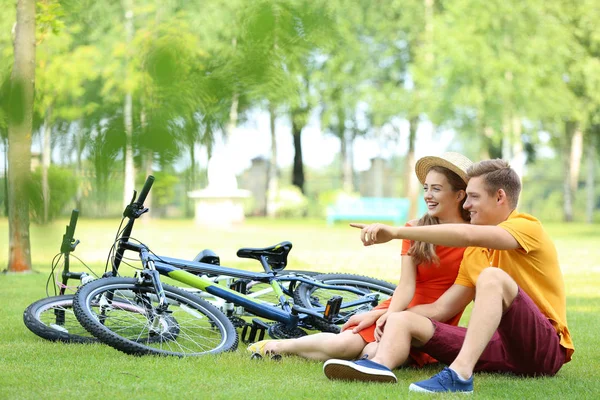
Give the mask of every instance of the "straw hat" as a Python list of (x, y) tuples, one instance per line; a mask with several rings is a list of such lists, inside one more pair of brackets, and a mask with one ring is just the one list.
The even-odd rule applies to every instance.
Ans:
[(430, 169), (435, 166), (444, 167), (454, 172), (466, 182), (468, 181), (466, 170), (474, 163), (471, 160), (459, 153), (453, 152), (446, 152), (439, 156), (428, 156), (420, 158), (415, 165), (415, 170), (418, 180), (423, 184), (424, 184), (426, 176)]

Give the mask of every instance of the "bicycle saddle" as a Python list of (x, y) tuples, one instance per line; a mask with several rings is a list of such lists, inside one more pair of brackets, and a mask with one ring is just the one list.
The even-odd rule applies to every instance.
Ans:
[(199, 262), (211, 264), (216, 265), (220, 265), (220, 259), (218, 255), (211, 250), (209, 249), (204, 249), (192, 260), (195, 262)]
[(252, 258), (260, 261), (261, 257), (265, 255), (268, 265), (275, 271), (281, 271), (287, 266), (287, 257), (292, 247), (292, 243), (288, 241), (285, 241), (273, 246), (262, 248), (242, 248), (237, 251), (237, 256), (241, 258)]

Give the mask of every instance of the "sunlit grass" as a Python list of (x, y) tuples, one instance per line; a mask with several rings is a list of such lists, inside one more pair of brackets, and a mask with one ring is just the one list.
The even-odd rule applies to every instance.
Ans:
[[(188, 359), (128, 356), (103, 345), (68, 345), (49, 343), (29, 332), (22, 322), (22, 312), (29, 304), (45, 295), (44, 287), (51, 259), (58, 250), (67, 220), (62, 220), (47, 227), (31, 226), (32, 256), (37, 273), (22, 275), (0, 275), (0, 313), (3, 317), (0, 329), (0, 398), (51, 398), (65, 397), (93, 399), (109, 395), (113, 398), (283, 398), (303, 399), (324, 398), (402, 398), (406, 396), (408, 383), (433, 375), (438, 368), (397, 370), (399, 385), (389, 385), (331, 382), (322, 375), (322, 364), (288, 357), (280, 363), (250, 360), (242, 345), (237, 352), (222, 355)], [(288, 268), (332, 272), (340, 271), (375, 276), (395, 282), (399, 274), (399, 243), (364, 248), (359, 240), (358, 232), (344, 224), (329, 228), (321, 221), (268, 221), (258, 219), (229, 230), (210, 230), (198, 227), (188, 220), (138, 222), (133, 235), (148, 244), (156, 253), (190, 259), (205, 247), (214, 250), (221, 258), (221, 264), (253, 270), (261, 268), (255, 260), (237, 259), (235, 253), (239, 247), (263, 247), (285, 240), (293, 242)], [(600, 231), (597, 226), (556, 224), (546, 226), (557, 246), (566, 283), (569, 326), (576, 345), (575, 358), (553, 378), (529, 379), (490, 374), (477, 374), (475, 386), (476, 393), (483, 398), (595, 398), (600, 391), (600, 350), (598, 346), (600, 319)], [(82, 241), (75, 254), (101, 271), (119, 221), (83, 219), (77, 227), (76, 237)], [(8, 243), (7, 219), (0, 219), (0, 243)], [(8, 252), (0, 254), (0, 265), (6, 266)]]

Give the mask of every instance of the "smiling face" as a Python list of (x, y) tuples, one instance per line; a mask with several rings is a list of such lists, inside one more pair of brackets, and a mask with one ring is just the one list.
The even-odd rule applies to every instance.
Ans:
[(496, 225), (505, 220), (511, 210), (507, 203), (506, 195), (502, 189), (491, 195), (486, 189), (484, 178), (483, 176), (477, 176), (470, 179), (467, 186), (467, 199), (464, 204), (463, 208), (470, 213), (471, 219), (471, 224), (480, 225)]
[(460, 207), (460, 203), (465, 196), (465, 192), (461, 190), (456, 191), (449, 182), (445, 175), (434, 170), (430, 170), (427, 175), (423, 186), (424, 192), (424, 198), (427, 205), (428, 214), (433, 217), (437, 217), (442, 223), (447, 222), (458, 222), (463, 221), (461, 216)]

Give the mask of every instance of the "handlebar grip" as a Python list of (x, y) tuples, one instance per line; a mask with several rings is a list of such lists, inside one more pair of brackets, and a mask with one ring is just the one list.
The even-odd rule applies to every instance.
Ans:
[(147, 178), (145, 183), (136, 202), (137, 204), (141, 206), (144, 202), (152, 186), (155, 179), (154, 176), (150, 175)]
[(77, 223), (79, 212), (77, 209), (73, 209), (72, 211), (69, 225), (67, 227), (66, 234), (66, 238), (71, 239), (73, 239), (75, 230)]

